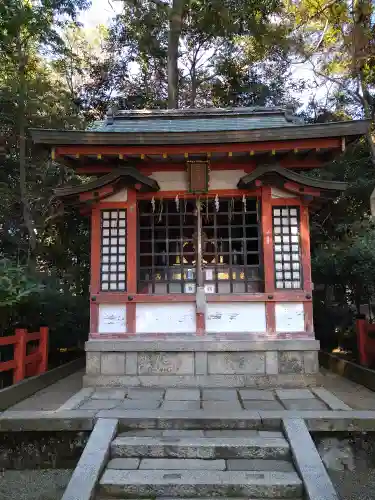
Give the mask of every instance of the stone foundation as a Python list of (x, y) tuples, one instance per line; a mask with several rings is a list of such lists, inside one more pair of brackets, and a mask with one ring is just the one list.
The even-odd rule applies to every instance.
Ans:
[(258, 341), (213, 339), (211, 338), (199, 339), (191, 337), (186, 339), (151, 340), (147, 339), (109, 340), (91, 340), (86, 343), (86, 374), (84, 378), (84, 386), (121, 386), (192, 387), (196, 386), (215, 387), (275, 387), (279, 386), (298, 387), (319, 385), (319, 369), (318, 358), (319, 342), (311, 339)]

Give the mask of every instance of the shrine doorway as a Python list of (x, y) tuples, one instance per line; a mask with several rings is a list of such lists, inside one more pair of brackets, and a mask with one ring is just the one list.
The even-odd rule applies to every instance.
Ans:
[(170, 294), (195, 294), (197, 285), (203, 286), (207, 294), (255, 293), (264, 291), (261, 241), (260, 206), (256, 198), (239, 197), (223, 198), (202, 195), (198, 197), (177, 197), (173, 199), (161, 199), (143, 200), (138, 202), (138, 293), (165, 295)]

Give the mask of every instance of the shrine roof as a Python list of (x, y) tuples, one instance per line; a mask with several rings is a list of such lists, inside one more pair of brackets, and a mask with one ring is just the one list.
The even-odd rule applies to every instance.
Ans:
[(166, 133), (185, 132), (199, 132), (232, 131), (262, 129), (264, 128), (293, 126), (298, 122), (289, 108), (267, 108), (253, 107), (255, 108), (203, 109), (171, 110), (157, 110), (119, 111), (115, 112), (109, 111), (105, 120), (94, 122), (88, 130), (100, 132), (120, 132), (124, 133), (133, 132), (162, 132)]
[(77, 131), (67, 130), (37, 129), (31, 130), (34, 143), (48, 145), (144, 145), (218, 144), (243, 143), (269, 141), (276, 141), (311, 138), (340, 137), (347, 137), (349, 142), (367, 133), (370, 121), (362, 120), (316, 124), (306, 124), (294, 115), (291, 107), (253, 107), (251, 108), (228, 108), (224, 109), (212, 108), (172, 110), (109, 110), (105, 120), (95, 122), (86, 130)]
[(251, 188), (255, 186), (257, 180), (262, 180), (265, 184), (276, 185), (281, 181), (283, 186), (285, 181), (289, 181), (299, 186), (298, 191), (299, 193), (303, 194), (304, 188), (312, 188), (324, 192), (327, 197), (336, 196), (347, 189), (347, 183), (343, 182), (324, 180), (297, 173), (282, 167), (276, 163), (274, 164), (268, 164), (259, 166), (253, 171), (240, 179), (238, 186), (241, 189)]

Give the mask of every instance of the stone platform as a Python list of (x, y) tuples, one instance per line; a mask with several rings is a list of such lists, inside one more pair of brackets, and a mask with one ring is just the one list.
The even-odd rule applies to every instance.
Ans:
[(303, 387), (320, 385), (318, 358), (319, 342), (311, 338), (291, 339), (264, 339), (264, 335), (257, 339), (250, 340), (243, 334), (214, 334), (201, 337), (190, 335), (171, 335), (164, 338), (153, 337), (149, 335), (137, 336), (124, 340), (99, 339), (86, 342), (86, 374), (84, 378), (84, 385), (89, 387), (108, 386), (126, 387), (131, 386), (170, 387), (253, 387), (257, 388), (280, 387)]

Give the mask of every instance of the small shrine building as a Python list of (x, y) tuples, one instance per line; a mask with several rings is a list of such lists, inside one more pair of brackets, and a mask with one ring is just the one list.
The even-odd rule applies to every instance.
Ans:
[(60, 186), (55, 193), (63, 202), (79, 206), (82, 214), (91, 217), (90, 329), (87, 344), (86, 385), (229, 386), (307, 385), (316, 383), (319, 344), (314, 335), (312, 301), (313, 285), (311, 279), (309, 221), (311, 211), (337, 197), (346, 187), (345, 183), (319, 180), (308, 175), (311, 169), (321, 168), (368, 131), (368, 122), (363, 120), (320, 124), (302, 124), (288, 108), (239, 108), (138, 111), (110, 111), (104, 121), (97, 122), (87, 131), (33, 129), (32, 134), (35, 143), (50, 149), (53, 160), (74, 169), (76, 173), (94, 177), (80, 186)]

